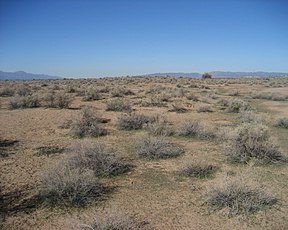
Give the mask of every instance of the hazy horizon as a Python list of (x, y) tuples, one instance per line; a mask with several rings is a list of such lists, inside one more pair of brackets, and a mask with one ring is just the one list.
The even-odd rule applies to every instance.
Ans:
[(249, 0), (195, 1), (181, 0), (177, 1), (151, 0), (141, 1), (117, 0), (101, 1), (77, 1), (73, 0), (51, 1), (28, 0), (24, 2), (8, 1), (0, 1), (0, 70), (10, 72), (21, 71), (67, 77), (89, 77), (138, 75), (165, 72), (197, 72), (201, 73), (215, 71), (250, 72), (288, 72), (288, 17), (287, 12), (288, 2), (281, 0), (270, 1), (266, 0)]

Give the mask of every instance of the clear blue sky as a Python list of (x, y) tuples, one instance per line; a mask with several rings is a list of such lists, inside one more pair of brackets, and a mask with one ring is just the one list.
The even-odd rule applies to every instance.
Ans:
[(111, 76), (132, 75), (159, 72), (203, 72), (216, 70), (231, 71), (277, 71), (288, 72), (288, 0), (282, 0), (174, 0), (68, 0), (0, 0), (0, 71), (14, 71), (21, 70), (29, 72), (71, 77)]

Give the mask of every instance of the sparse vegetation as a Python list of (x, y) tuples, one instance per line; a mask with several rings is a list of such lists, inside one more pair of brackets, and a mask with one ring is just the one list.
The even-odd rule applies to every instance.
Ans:
[(200, 178), (205, 178), (209, 177), (216, 171), (217, 167), (213, 165), (196, 162), (197, 163), (191, 163), (181, 168), (177, 171), (176, 172), (177, 175), (184, 176)]
[(143, 114), (133, 113), (129, 113), (131, 114), (123, 114), (119, 117), (118, 118), (117, 126), (119, 129), (126, 130), (135, 130), (143, 128), (143, 126), (153, 122), (155, 121), (155, 118), (147, 116)]
[(105, 110), (110, 111), (127, 112), (131, 112), (132, 110), (132, 108), (129, 102), (124, 100), (118, 99), (115, 99), (108, 101), (106, 105), (107, 107), (107, 109)]
[(279, 127), (288, 129), (288, 118), (286, 117), (282, 117), (284, 118), (278, 118), (275, 123), (274, 125), (275, 127)]
[(268, 127), (261, 124), (244, 124), (237, 129), (235, 134), (232, 134), (230, 139), (224, 149), (225, 154), (231, 161), (235, 162), (239, 162), (246, 163), (253, 159), (257, 160), (257, 162), (263, 164), (277, 162), (285, 161), (288, 159), (282, 155), (278, 147), (274, 143), (269, 132)]
[(107, 119), (102, 118), (99, 116), (97, 116), (96, 112), (93, 108), (89, 107), (86, 107), (82, 109), (80, 117), (71, 124), (71, 130), (70, 132), (72, 136), (80, 138), (87, 136), (93, 137), (97, 137), (105, 135), (109, 134), (108, 133), (108, 131), (103, 127), (102, 127), (101, 123), (106, 122), (107, 122)]
[(137, 139), (136, 148), (136, 153), (141, 157), (149, 159), (169, 158), (178, 156), (183, 153), (184, 153), (184, 151), (181, 147), (163, 139), (158, 137), (144, 137), (138, 140)]
[(209, 105), (202, 105), (197, 108), (197, 112), (213, 112), (213, 110), (211, 106)]
[(251, 214), (271, 206), (277, 202), (277, 199), (273, 197), (258, 189), (253, 189), (245, 185), (241, 185), (237, 183), (230, 183), (222, 187), (216, 187), (211, 189), (206, 195), (205, 201), (213, 210), (217, 210), (226, 209), (228, 216), (245, 215)]

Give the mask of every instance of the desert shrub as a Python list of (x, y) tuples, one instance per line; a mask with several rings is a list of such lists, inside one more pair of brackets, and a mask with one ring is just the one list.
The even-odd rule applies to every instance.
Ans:
[(257, 92), (259, 93), (254, 93), (250, 96), (254, 99), (263, 99), (267, 100), (280, 101), (284, 101), (288, 99), (288, 96), (280, 95), (273, 94), (268, 92), (269, 93), (261, 92)]
[(250, 105), (246, 102), (240, 99), (233, 99), (235, 100), (230, 100), (228, 103), (228, 105), (226, 109), (226, 112), (233, 113), (239, 113), (241, 111), (249, 110), (251, 109)]
[(156, 122), (148, 123), (147, 128), (149, 134), (155, 136), (169, 136), (173, 135), (174, 132), (172, 128), (168, 122), (163, 118), (157, 117), (155, 121)]
[(107, 108), (105, 109), (108, 111), (125, 111), (129, 112), (132, 111), (132, 107), (131, 106), (127, 101), (119, 99), (115, 99), (108, 101), (106, 104)]
[(16, 94), (20, 96), (27, 96), (31, 94), (31, 89), (25, 86), (25, 85), (21, 85), (17, 87), (16, 90)]
[(184, 113), (188, 111), (189, 110), (182, 105), (178, 104), (172, 104), (172, 108), (168, 110), (169, 112)]
[(237, 129), (235, 134), (231, 135), (231, 138), (225, 146), (224, 148), (224, 152), (228, 159), (234, 162), (246, 163), (253, 159), (257, 160), (257, 162), (262, 164), (282, 161), (286, 161), (286, 159), (281, 153), (278, 148), (274, 143), (269, 132), (268, 127), (261, 124), (247, 124), (245, 123)]
[(143, 126), (153, 122), (155, 121), (155, 118), (153, 117), (147, 116), (143, 114), (131, 113), (129, 114), (122, 114), (122, 115), (118, 117), (117, 126), (119, 129), (128, 130), (134, 130), (143, 128)]
[(227, 99), (221, 98), (218, 102), (219, 105), (223, 107), (227, 107), (229, 104), (229, 100)]
[(90, 107), (84, 107), (81, 111), (80, 118), (79, 118), (71, 124), (71, 130), (70, 132), (72, 136), (80, 138), (87, 136), (93, 137), (97, 137), (101, 136), (106, 135), (108, 134), (107, 130), (101, 126), (101, 123), (106, 123), (107, 119), (102, 118), (98, 116), (94, 109)]
[(192, 93), (188, 93), (190, 94), (186, 94), (186, 96), (187, 100), (191, 100), (196, 102), (199, 101), (199, 97), (196, 95)]
[(27, 108), (33, 108), (40, 107), (40, 101), (37, 96), (30, 95), (32, 96), (21, 96), (23, 97), (18, 96), (13, 98), (9, 101), (9, 108), (11, 109), (15, 109), (22, 108), (20, 109)]
[(208, 73), (204, 73), (203, 75), (202, 73), (202, 79), (211, 79), (212, 77), (212, 75)]
[(112, 97), (123, 97), (127, 95), (134, 95), (136, 94), (132, 91), (128, 89), (124, 88), (118, 88), (120, 87), (113, 89), (111, 92)]
[(0, 96), (3, 97), (10, 97), (14, 96), (15, 92), (15, 90), (13, 88), (9, 87), (3, 87), (5, 88), (1, 88), (0, 91)]
[(230, 92), (229, 91), (227, 95), (230, 96), (239, 96), (239, 91), (238, 90), (234, 90)]
[(132, 166), (132, 164), (124, 159), (120, 157), (120, 153), (109, 147), (103, 144), (99, 144), (85, 143), (85, 145), (80, 145), (82, 144), (78, 143), (70, 147), (69, 155), (66, 160), (72, 168), (78, 168), (89, 169), (93, 171), (95, 176), (116, 176), (124, 173), (130, 170)]
[(46, 204), (54, 206), (85, 206), (91, 203), (100, 198), (108, 192), (108, 189), (101, 183), (95, 177), (92, 171), (76, 169), (70, 169), (69, 167), (65, 167), (65, 165), (58, 165), (49, 169), (42, 174), (40, 189), (39, 194), (41, 198)]
[(274, 125), (276, 127), (280, 127), (288, 129), (288, 118), (286, 117), (281, 118), (277, 119)]
[(197, 112), (213, 112), (213, 110), (211, 106), (209, 105), (201, 105), (197, 108)]
[(176, 132), (176, 134), (179, 136), (192, 137), (197, 137), (201, 139), (212, 139), (216, 137), (216, 135), (212, 127), (203, 122), (196, 120), (190, 120), (192, 121), (187, 121), (180, 124)]
[(136, 154), (141, 157), (150, 159), (169, 158), (178, 156), (183, 153), (184, 153), (184, 150), (177, 145), (158, 137), (154, 137), (150, 136), (152, 137), (144, 137), (136, 141)]
[(213, 165), (204, 163), (197, 162), (195, 163), (190, 163), (176, 171), (176, 174), (180, 176), (184, 176), (200, 178), (206, 178), (210, 176), (216, 171), (217, 167)]
[(149, 99), (147, 100), (149, 101), (144, 101), (142, 102), (142, 106), (147, 107), (166, 107), (166, 103), (162, 101), (159, 97), (153, 97)]
[(72, 101), (71, 97), (65, 93), (59, 92), (60, 93), (56, 93), (52, 92), (53, 93), (47, 93), (43, 98), (44, 103), (45, 101), (45, 107), (52, 108), (61, 108), (59, 109), (69, 108), (70, 104), (71, 106)]
[(87, 90), (85, 90), (83, 98), (83, 101), (89, 101), (100, 100), (102, 99), (101, 94), (96, 90), (98, 89), (91, 88)]
[(95, 215), (95, 217), (90, 220), (86, 221), (85, 224), (79, 224), (80, 229), (83, 230), (131, 230), (142, 229), (144, 225), (148, 224), (148, 222), (144, 221), (140, 221), (135, 217), (137, 216), (131, 216), (120, 212), (116, 212), (112, 210), (113, 211), (110, 211), (108, 215), (102, 216), (104, 215)]
[(265, 117), (255, 113), (256, 112), (250, 111), (240, 111), (240, 121), (243, 123), (265, 123), (266, 121)]
[(252, 189), (246, 185), (242, 185), (238, 183), (230, 183), (225, 186), (221, 188), (222, 187), (216, 187), (211, 189), (206, 195), (205, 199), (205, 203), (209, 205), (213, 210), (217, 210), (226, 209), (228, 216), (245, 215), (249, 214), (254, 213), (267, 207), (271, 206), (277, 202), (277, 199), (267, 194), (263, 191), (258, 189)]

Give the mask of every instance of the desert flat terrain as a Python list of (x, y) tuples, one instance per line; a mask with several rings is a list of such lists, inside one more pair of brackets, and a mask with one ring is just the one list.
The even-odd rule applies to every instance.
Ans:
[(288, 229), (288, 223), (288, 167), (288, 81), (288, 77), (217, 79), (204, 79), (161, 77), (121, 77), (93, 79), (64, 80), (0, 81), (0, 201), (0, 229), (108, 229), (109, 224), (116, 229), (201, 229), (255, 229)]

